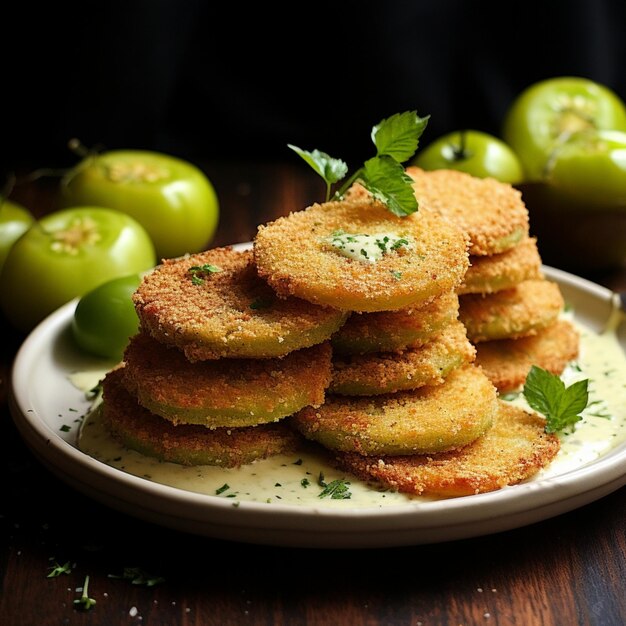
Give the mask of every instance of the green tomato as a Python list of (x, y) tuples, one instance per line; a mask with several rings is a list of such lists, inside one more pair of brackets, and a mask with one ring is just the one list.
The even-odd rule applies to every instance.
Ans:
[(129, 338), (139, 331), (139, 321), (132, 299), (132, 295), (140, 284), (141, 278), (139, 274), (132, 274), (107, 281), (83, 295), (77, 303), (72, 322), (72, 334), (77, 345), (84, 351), (95, 356), (121, 360)]
[(10, 249), (18, 238), (29, 229), (35, 220), (34, 216), (24, 207), (14, 202), (5, 199), (0, 205), (0, 273)]
[(492, 135), (476, 130), (463, 130), (447, 134), (437, 139), (417, 153), (411, 164), (420, 167), (425, 170), (450, 169), (461, 171), (481, 178), (490, 177), (512, 184), (516, 184), (522, 180), (522, 169), (520, 161), (514, 151), (500, 139)]
[(207, 248), (217, 227), (219, 216), (219, 203), (213, 186), (201, 170), (192, 164), (169, 155), (147, 151), (120, 150), (107, 152), (84, 159), (61, 183), (61, 194), (63, 206), (93, 205), (114, 208), (130, 215), (143, 225), (152, 239), (159, 259), (176, 257), (188, 253), (199, 252)]
[(519, 156), (524, 170), (525, 182), (543, 180), (548, 164), (554, 152), (574, 134), (588, 130), (617, 130), (626, 131), (626, 105), (611, 89), (587, 79), (576, 77), (557, 77), (538, 82), (525, 89), (512, 103), (505, 115), (502, 134), (504, 140)]
[(608, 270), (622, 267), (626, 261), (626, 144), (626, 133), (619, 131), (600, 131), (590, 130), (574, 135), (556, 150), (548, 165), (546, 178), (542, 181), (520, 185), (522, 195), (529, 210), (530, 218), (545, 263), (576, 272), (587, 272), (593, 269)]
[(585, 205), (591, 210), (620, 207), (626, 210), (626, 133), (618, 131), (597, 131), (593, 130), (575, 135), (555, 152), (549, 164), (546, 183), (578, 205)]
[(154, 247), (145, 229), (132, 217), (116, 210), (97, 207), (77, 207), (52, 212), (37, 222), (15, 242), (9, 252), (0, 276), (0, 307), (10, 322), (22, 331), (29, 331), (49, 314), (70, 300), (83, 295), (103, 282), (121, 276), (145, 271), (153, 267), (156, 261)]

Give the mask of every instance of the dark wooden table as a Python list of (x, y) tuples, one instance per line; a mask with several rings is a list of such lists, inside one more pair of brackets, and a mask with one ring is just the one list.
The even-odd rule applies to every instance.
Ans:
[[(620, 626), (626, 623), (626, 491), (622, 489), (580, 509), (531, 526), (483, 537), (446, 543), (387, 549), (355, 550), (295, 549), (233, 543), (185, 534), (149, 524), (109, 509), (73, 490), (46, 471), (21, 440), (10, 418), (6, 398), (11, 360), (24, 337), (2, 323), (0, 387), (0, 569), (2, 576), (0, 623), (4, 626), (39, 626), (63, 624), (226, 625), (314, 625), (493, 626), (574, 625)], [(202, 165), (216, 186), (221, 203), (221, 224), (212, 245), (249, 241), (255, 234), (257, 225), (321, 199), (324, 189), (314, 177), (295, 164), (211, 163)], [(17, 189), (13, 197), (40, 215), (55, 208), (54, 181), (44, 181)], [(137, 568), (165, 580), (155, 586), (135, 585), (120, 576), (126, 568)], [(74, 609), (73, 602), (87, 574), (90, 578), (90, 594), (98, 603), (88, 613)], [(625, 287), (626, 272), (618, 271), (587, 276), (610, 287)], [(51, 566), (70, 562), (72, 573), (47, 579)]]

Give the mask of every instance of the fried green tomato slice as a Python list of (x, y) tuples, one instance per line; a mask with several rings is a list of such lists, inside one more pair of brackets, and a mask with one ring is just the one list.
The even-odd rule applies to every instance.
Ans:
[(541, 267), (542, 261), (537, 247), (536, 238), (528, 237), (512, 248), (499, 254), (488, 256), (470, 256), (470, 266), (465, 276), (463, 283), (457, 291), (459, 294), (476, 293), (492, 293), (511, 288), (524, 281), (544, 278)]
[(523, 385), (533, 364), (559, 376), (571, 361), (577, 358), (579, 353), (580, 339), (579, 333), (569, 321), (560, 320), (555, 323), (539, 331), (536, 335), (517, 339), (507, 339), (477, 343), (476, 363), (480, 365), (487, 376), (501, 393), (517, 390)]
[(292, 351), (324, 342), (346, 321), (347, 313), (325, 306), (317, 306), (297, 298), (280, 299), (257, 274), (251, 250), (237, 251), (228, 246), (197, 254), (165, 261), (144, 278), (133, 296), (133, 301), (143, 328), (160, 342), (179, 347), (190, 361), (225, 358), (269, 358), (280, 357)]
[(352, 314), (345, 323), (330, 339), (335, 354), (351, 355), (385, 352), (396, 352), (411, 347), (418, 347), (427, 343), (446, 326), (457, 319), (459, 306), (458, 297), (454, 291), (435, 298), (432, 302), (418, 308), (357, 314)]
[(460, 171), (444, 169), (427, 171), (415, 166), (408, 166), (405, 171), (413, 180), (413, 186), (418, 202), (424, 202), (458, 225), (469, 235), (470, 243), (469, 254), (477, 256), (498, 254), (516, 245), (529, 235), (529, 217), (527, 208), (522, 199), (521, 192), (509, 184), (490, 178), (480, 178)]
[(452, 370), (475, 359), (476, 349), (467, 338), (465, 328), (461, 322), (454, 321), (428, 343), (421, 347), (408, 349), (399, 353), (387, 353), (360, 355), (333, 358), (332, 381), (328, 391), (331, 393), (352, 396), (366, 396), (390, 393), (443, 383)]
[(328, 395), (325, 403), (317, 409), (308, 407), (286, 419), (309, 440), (315, 441), (332, 450), (369, 455), (410, 455), (418, 453), (433, 453), (465, 446), (483, 434), (491, 425), (497, 406), (497, 393), (492, 384), (479, 368), (468, 364), (451, 372), (443, 384), (388, 395), (356, 398)]
[(379, 201), (366, 197), (352, 201), (336, 201), (313, 205), (259, 227), (254, 242), (254, 254), (259, 274), (283, 297), (295, 296), (317, 304), (329, 306), (346, 311), (366, 312), (396, 310), (419, 306), (459, 286), (469, 265), (466, 236), (459, 228), (424, 206), (409, 217), (396, 217)]
[(197, 425), (175, 425), (151, 413), (137, 403), (135, 398), (126, 390), (122, 380), (122, 372), (118, 369), (108, 373), (103, 380), (103, 402), (101, 406), (103, 422), (114, 437), (128, 448), (157, 459), (185, 465), (215, 465), (225, 467), (236, 467), (277, 454), (295, 451), (300, 446), (301, 438), (283, 422), (240, 428), (222, 428), (210, 429)]
[(388, 489), (416, 495), (446, 498), (471, 495), (494, 491), (530, 479), (553, 460), (561, 447), (557, 435), (544, 433), (545, 420), (536, 414), (528, 413), (521, 409), (500, 401), (493, 425), (483, 436), (460, 450), (431, 455), (393, 456), (369, 458), (353, 453), (337, 455), (335, 461), (338, 467), (365, 481), (376, 481)]
[(558, 284), (548, 280), (526, 280), (512, 288), (489, 294), (468, 294), (460, 296), (459, 318), (466, 326), (468, 338), (474, 343), (493, 340), (518, 338), (533, 335), (556, 321), (564, 307), (564, 301)]
[(328, 342), (289, 353), (285, 357), (273, 359), (222, 359), (215, 361), (189, 362), (180, 351), (161, 344), (144, 333), (140, 333), (131, 339), (125, 351), (123, 377), (126, 388), (137, 398), (139, 403), (152, 412), (174, 423), (197, 424), (210, 427), (242, 427), (275, 421), (293, 413), (308, 405), (318, 406), (323, 402), (331, 375), (331, 348)]

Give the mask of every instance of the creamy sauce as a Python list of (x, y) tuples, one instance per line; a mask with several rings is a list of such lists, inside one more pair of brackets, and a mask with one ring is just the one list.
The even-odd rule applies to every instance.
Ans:
[[(234, 506), (243, 501), (346, 508), (395, 505), (412, 501), (426, 501), (430, 499), (383, 490), (332, 468), (320, 454), (312, 449), (287, 455), (280, 455), (235, 469), (201, 466), (188, 467), (156, 460), (127, 449), (113, 439), (102, 425), (97, 404), (84, 421), (79, 434), (78, 446), (82, 451), (107, 464), (126, 472), (162, 484), (231, 500)], [(626, 440), (626, 357), (612, 328), (599, 335), (579, 323), (573, 322), (581, 333), (581, 346), (579, 359), (568, 367), (562, 377), (566, 385), (584, 378), (589, 378), (589, 404), (582, 414), (583, 419), (559, 434), (563, 445), (556, 458), (533, 479), (558, 475), (591, 462)], [(349, 481), (350, 499), (335, 499), (320, 496), (324, 488), (319, 484), (320, 472), (326, 485), (336, 479)], [(73, 383), (84, 389), (93, 389), (105, 372), (92, 371), (73, 378)], [(521, 393), (510, 402), (530, 410)]]
[(378, 233), (374, 235), (366, 234), (352, 234), (339, 231), (324, 239), (335, 251), (344, 256), (361, 262), (373, 264), (381, 259), (385, 255), (395, 251), (399, 252), (413, 249), (413, 244), (411, 238), (390, 233)]

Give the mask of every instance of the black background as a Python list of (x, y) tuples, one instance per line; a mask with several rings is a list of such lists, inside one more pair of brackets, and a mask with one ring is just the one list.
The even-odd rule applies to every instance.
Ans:
[(196, 0), (114, 0), (106, 2), (54, 3), (43, 8), (36, 3), (22, 2), (5, 15), (3, 42), (5, 65), (2, 167), (5, 172), (20, 167), (65, 166), (76, 161), (66, 144), (74, 136), (90, 147), (156, 149), (195, 161), (236, 158), (296, 160), (285, 144), (292, 143), (309, 150), (316, 148), (353, 163), (371, 157), (370, 126), (396, 112), (412, 109), (431, 117), (421, 145), (448, 131), (472, 127), (499, 135), (505, 111), (520, 90), (537, 80), (562, 75), (584, 76), (605, 84), (626, 99), (626, 3), (621, 0), (553, 0), (517, 2), (459, 0), (368, 2), (265, 3), (215, 2)]

